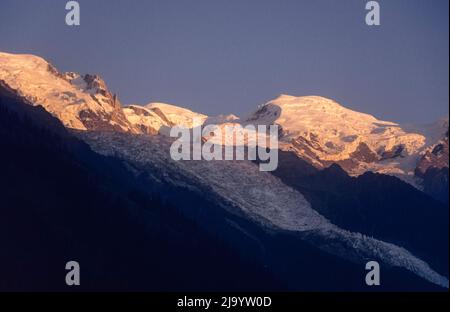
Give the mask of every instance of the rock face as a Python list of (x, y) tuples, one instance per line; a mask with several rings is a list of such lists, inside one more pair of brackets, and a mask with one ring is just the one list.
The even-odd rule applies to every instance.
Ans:
[(445, 137), (437, 143), (428, 148), (418, 163), (416, 170), (416, 175), (422, 176), (431, 168), (441, 169), (449, 166), (449, 145), (448, 130)]
[(420, 160), (415, 170), (415, 174), (422, 179), (422, 185), (424, 192), (443, 202), (448, 204), (449, 200), (449, 144), (448, 129), (444, 138), (437, 143), (431, 146), (425, 153)]

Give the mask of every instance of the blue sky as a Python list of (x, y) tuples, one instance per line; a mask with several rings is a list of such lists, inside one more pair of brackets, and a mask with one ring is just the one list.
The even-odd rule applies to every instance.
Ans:
[(0, 0), (0, 51), (37, 54), (49, 60), (60, 70), (100, 74), (114, 92), (118, 93), (123, 103), (145, 104), (151, 101), (160, 101), (175, 104), (208, 114), (232, 113), (244, 115), (263, 103), (282, 93), (294, 95), (320, 95), (332, 98), (350, 108), (372, 114), (379, 118), (401, 122), (429, 122), (448, 114), (449, 88), (448, 0), (391, 0), (379, 1), (381, 8), (381, 27), (368, 27), (365, 23), (365, 1), (359, 0), (145, 0), (79, 0), (81, 7), (81, 27), (69, 27), (65, 25), (65, 0)]

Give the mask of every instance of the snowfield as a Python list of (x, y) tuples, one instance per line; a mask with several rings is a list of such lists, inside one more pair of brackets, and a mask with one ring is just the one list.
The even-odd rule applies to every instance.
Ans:
[(130, 105), (124, 108), (123, 110), (129, 122), (136, 128), (141, 130), (140, 133), (153, 134), (162, 134), (168, 136), (172, 127), (177, 126), (185, 128), (191, 128), (202, 125), (208, 118), (206, 115), (195, 113), (190, 110), (169, 104), (159, 103), (150, 103), (144, 106), (134, 105)]

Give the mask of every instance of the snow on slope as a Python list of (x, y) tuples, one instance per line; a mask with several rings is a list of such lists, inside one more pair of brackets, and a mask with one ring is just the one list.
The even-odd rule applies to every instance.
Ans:
[(359, 263), (366, 263), (367, 259), (378, 260), (389, 265), (404, 268), (433, 283), (448, 288), (448, 279), (432, 270), (426, 263), (399, 246), (340, 229), (314, 210), (301, 193), (285, 185), (277, 178), (269, 173), (260, 171), (257, 165), (249, 161), (173, 161), (169, 154), (171, 139), (163, 136), (130, 135), (123, 133), (108, 133), (80, 132), (79, 135), (96, 151), (105, 155), (113, 155), (124, 159), (152, 176), (157, 172), (169, 183), (192, 189), (197, 188), (201, 192), (213, 193), (222, 198), (219, 202), (232, 213), (239, 213), (269, 228), (287, 231), (313, 243), (323, 250)]
[(172, 105), (163, 103), (150, 103), (145, 106), (131, 105), (124, 108), (124, 112), (129, 122), (134, 126), (142, 131), (141, 133), (154, 134), (158, 133), (160, 134), (169, 135), (170, 130), (173, 126), (177, 126), (187, 128), (191, 128), (203, 124), (208, 117), (205, 115), (193, 112), (187, 109)]
[(140, 133), (151, 134), (158, 134), (160, 130), (164, 127), (168, 127), (169, 123), (163, 118), (150, 109), (142, 106), (136, 105), (129, 105), (123, 109), (125, 115), (127, 119), (135, 128), (140, 129)]
[(163, 103), (151, 103), (144, 106), (159, 115), (163, 118), (168, 122), (170, 126), (178, 126), (188, 128), (192, 128), (200, 125), (204, 123), (208, 116), (198, 113), (192, 111), (187, 109), (172, 105)]
[(50, 63), (39, 57), (32, 55), (9, 54), (0, 52), (0, 78), (8, 87), (27, 99), (35, 105), (41, 105), (49, 112), (62, 121), (65, 126), (69, 128), (84, 130), (91, 129), (104, 129), (120, 131), (132, 131), (132, 128), (123, 115), (119, 100), (109, 92), (103, 80), (95, 75), (88, 75), (82, 76), (75, 73), (59, 73)]
[(230, 115), (221, 115), (210, 117), (207, 118), (204, 123), (206, 125), (213, 124), (217, 125), (229, 123), (235, 123), (239, 122), (239, 117), (233, 114), (228, 114)]

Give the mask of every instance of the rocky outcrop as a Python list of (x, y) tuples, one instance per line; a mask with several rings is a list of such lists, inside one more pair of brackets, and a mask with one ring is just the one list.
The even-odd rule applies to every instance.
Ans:
[(420, 160), (418, 164), (415, 172), (417, 176), (422, 177), (424, 176), (428, 169), (433, 168), (440, 169), (449, 167), (449, 150), (448, 131), (445, 138), (427, 150), (423, 157)]

